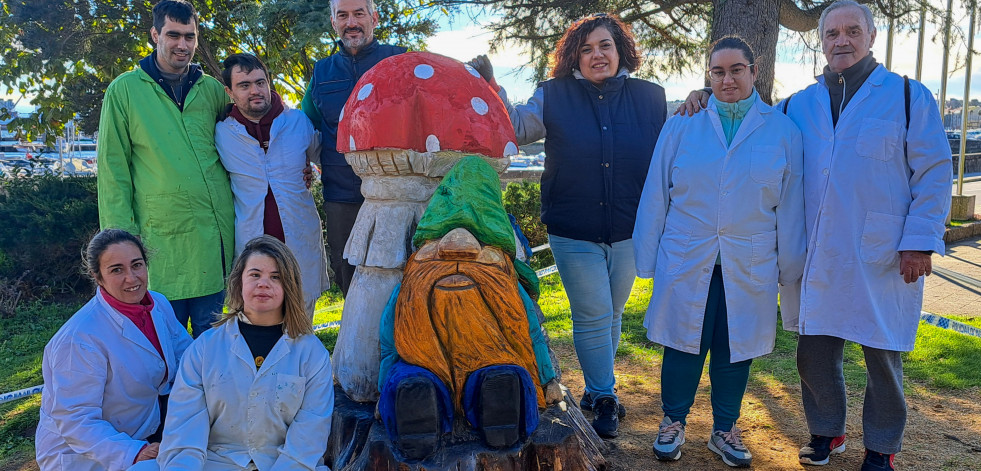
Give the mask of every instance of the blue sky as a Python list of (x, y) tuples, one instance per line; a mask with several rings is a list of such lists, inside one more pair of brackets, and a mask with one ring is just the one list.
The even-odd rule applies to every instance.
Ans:
[[(427, 40), (430, 51), (465, 61), (479, 54), (487, 54), (492, 36), (481, 24), (476, 24), (464, 13), (441, 19), (439, 32)], [(775, 75), (774, 97), (783, 97), (813, 83), (813, 78), (825, 64), (822, 54), (809, 54), (802, 60), (797, 42), (789, 42), (778, 51)], [(490, 55), (498, 82), (506, 89), (512, 101), (524, 101), (533, 93), (535, 83), (531, 77), (530, 69), (522, 69), (530, 57), (517, 44), (505, 44), (497, 53)], [(939, 43), (940, 39), (935, 27), (928, 26), (928, 38), (924, 62), (924, 76), (922, 82), (936, 94), (940, 87), (942, 48)], [(917, 35), (904, 31), (898, 34), (894, 44), (893, 71), (914, 77), (917, 42)], [(658, 83), (665, 87), (668, 100), (682, 100), (690, 90), (704, 86), (701, 71), (673, 75)], [(952, 57), (946, 97), (963, 99), (965, 74), (963, 68), (954, 71), (955, 61)], [(878, 61), (885, 63), (886, 49), (886, 25), (880, 23), (873, 51)], [(981, 61), (975, 60), (972, 81), (972, 96), (981, 98)], [(955, 12), (954, 20), (966, 30), (968, 19), (964, 12)], [(33, 110), (28, 98), (22, 98), (16, 110), (25, 112)], [(967, 44), (954, 43), (954, 51), (963, 58)], [(793, 35), (783, 34), (781, 40), (793, 41)], [(19, 97), (0, 94), (0, 98), (8, 98), (17, 101)], [(981, 49), (981, 40), (976, 39), (975, 49)], [(485, 24), (490, 19), (483, 17), (479, 22)], [(937, 35), (937, 43), (930, 42)]]
[[(464, 61), (477, 55), (487, 53), (492, 35), (479, 24), (475, 24), (465, 15), (458, 15), (448, 21), (444, 19), (439, 32), (427, 41), (429, 50)], [(808, 54), (802, 59), (797, 42), (788, 42), (786, 46), (780, 43), (775, 73), (774, 97), (786, 96), (811, 84), (826, 63), (822, 54)], [(531, 79), (530, 70), (521, 71), (521, 66), (528, 62), (529, 56), (516, 44), (506, 44), (499, 52), (490, 56), (498, 82), (506, 89), (511, 101), (523, 101), (531, 95), (535, 84)], [(935, 95), (940, 90), (943, 51), (936, 28), (928, 25), (922, 81)], [(917, 35), (902, 30), (895, 38), (892, 71), (915, 78), (916, 65)], [(665, 87), (668, 101), (684, 99), (690, 90), (703, 87), (702, 71), (673, 75), (659, 83)], [(955, 61), (952, 54), (946, 98), (963, 98), (965, 73), (964, 68), (954, 71)], [(886, 52), (887, 24), (877, 24), (877, 36), (872, 49), (878, 61), (885, 64)], [(981, 98), (981, 60), (975, 56), (972, 78), (972, 96)], [(962, 26), (966, 32), (969, 18), (962, 12), (955, 11), (954, 21)], [(963, 60), (966, 44), (956, 42), (953, 47)], [(783, 33), (781, 41), (793, 41), (793, 35)], [(976, 33), (975, 49), (981, 49), (981, 41)], [(938, 42), (930, 42), (935, 35)]]

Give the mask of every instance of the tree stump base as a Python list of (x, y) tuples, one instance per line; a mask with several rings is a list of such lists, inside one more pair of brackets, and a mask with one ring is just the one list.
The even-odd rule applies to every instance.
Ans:
[(433, 456), (421, 461), (407, 461), (389, 438), (381, 422), (374, 418), (375, 403), (359, 403), (351, 400), (339, 387), (335, 386), (335, 404), (330, 437), (325, 458), (327, 463), (334, 471), (373, 470), (412, 471), (503, 471), (536, 470), (605, 471), (609, 466), (602, 454), (608, 451), (606, 444), (598, 436), (568, 393), (565, 400), (567, 407), (564, 411), (557, 405), (551, 406), (541, 413), (539, 426), (530, 438), (510, 448), (497, 450), (486, 447), (476, 433), (471, 430), (464, 419), (456, 418), (453, 432), (444, 436), (439, 448)]

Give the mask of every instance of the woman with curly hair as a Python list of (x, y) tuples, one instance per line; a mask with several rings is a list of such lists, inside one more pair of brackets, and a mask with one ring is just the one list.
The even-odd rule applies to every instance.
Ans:
[(552, 57), (551, 79), (541, 83), (527, 103), (513, 107), (493, 76), (493, 69), (486, 56), (479, 56), (470, 63), (499, 94), (506, 105), (520, 145), (544, 138), (546, 161), (541, 185), (542, 221), (546, 225), (552, 252), (570, 303), (574, 342), (586, 385), (581, 406), (594, 412), (593, 426), (601, 437), (617, 437), (619, 419), (626, 415), (615, 392), (614, 359), (621, 332), (621, 316), (635, 277), (634, 254), (631, 240), (638, 203), (653, 150), (667, 113), (663, 87), (629, 76), (640, 66), (640, 56), (629, 28), (615, 16), (601, 13), (579, 19), (566, 30)]

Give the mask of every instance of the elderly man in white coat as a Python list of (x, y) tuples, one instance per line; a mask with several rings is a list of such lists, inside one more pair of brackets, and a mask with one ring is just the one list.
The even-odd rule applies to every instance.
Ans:
[(233, 54), (225, 60), (222, 75), (226, 92), (234, 103), (227, 118), (217, 123), (215, 134), (216, 146), (223, 164), (229, 174), (234, 199), (236, 254), (240, 253), (247, 242), (263, 234), (271, 235), (284, 242), (300, 262), (304, 295), (308, 315), (312, 319), (316, 301), (330, 285), (326, 269), (327, 264), (320, 220), (313, 197), (303, 181), (303, 170), (307, 167), (312, 156), (319, 160), (319, 135), (302, 112), (285, 106), (277, 93), (271, 91), (267, 69), (257, 57), (249, 54)]
[[(951, 155), (934, 97), (923, 85), (888, 71), (869, 54), (876, 35), (871, 10), (850, 0), (839, 0), (825, 9), (818, 24), (828, 65), (814, 84), (777, 105), (800, 127), (804, 141), (804, 181), (808, 250), (803, 283), (781, 290), (784, 328), (799, 332), (798, 359), (804, 409), (812, 440), (800, 450), (799, 459), (804, 464), (825, 465), (830, 455), (845, 451), (846, 394), (842, 366), (845, 339), (863, 345), (868, 378), (863, 409), (863, 439), (866, 450), (862, 471), (893, 470), (894, 454), (900, 451), (906, 418), (901, 352), (913, 350), (922, 302), (923, 277), (931, 273), (931, 253), (945, 253), (942, 237), (950, 201)], [(693, 105), (701, 92), (694, 92), (688, 99)]]
[(866, 450), (862, 471), (893, 470), (894, 454), (900, 451), (906, 418), (901, 352), (913, 350), (922, 302), (923, 277), (931, 273), (931, 253), (944, 253), (944, 221), (950, 205), (951, 154), (935, 100), (925, 86), (885, 70), (868, 52), (876, 36), (872, 15), (867, 6), (840, 0), (823, 11), (819, 28), (828, 65), (818, 82), (788, 99), (787, 113), (800, 127), (804, 136), (806, 222), (809, 235), (808, 257), (801, 286), (783, 291), (785, 328), (799, 331), (798, 360), (805, 413), (812, 439), (799, 453), (802, 464), (827, 464), (829, 454), (844, 450), (846, 398), (842, 365), (845, 339), (863, 345), (868, 376), (863, 413), (863, 439)]

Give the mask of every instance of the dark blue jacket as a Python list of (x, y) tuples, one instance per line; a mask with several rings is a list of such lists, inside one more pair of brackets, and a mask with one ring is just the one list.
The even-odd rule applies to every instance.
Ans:
[(666, 105), (664, 88), (650, 82), (621, 75), (605, 80), (601, 90), (586, 80), (567, 77), (543, 81), (543, 122), (547, 131), (545, 142), (546, 162), (541, 186), (542, 220), (550, 234), (573, 239), (610, 244), (631, 238), (639, 201), (657, 139), (666, 118)]
[[(304, 106), (305, 112), (312, 117), (314, 126), (322, 133), (321, 163), (323, 168), (322, 178), (324, 200), (332, 202), (361, 203), (364, 199), (360, 190), (361, 180), (346, 162), (343, 155), (336, 150), (337, 131), (340, 112), (361, 76), (381, 60), (408, 51), (403, 47), (380, 44), (376, 39), (353, 56), (338, 42), (338, 52), (326, 58), (319, 60), (315, 65), (310, 87), (304, 99), (304, 105), (311, 103), (315, 106), (318, 113), (313, 113)], [(319, 113), (319, 123), (316, 118)]]

